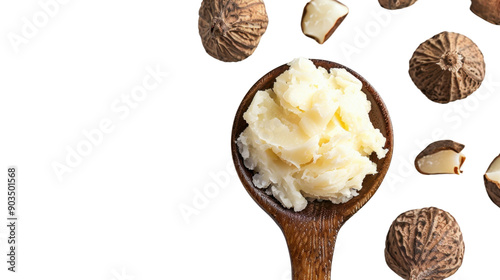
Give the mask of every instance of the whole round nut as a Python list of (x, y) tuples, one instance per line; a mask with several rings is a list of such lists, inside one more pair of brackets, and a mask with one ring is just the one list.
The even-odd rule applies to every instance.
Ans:
[(241, 61), (249, 56), (254, 52), (267, 28), (268, 22), (267, 14), (263, 0), (203, 0), (199, 12), (199, 33), (201, 37), (203, 45), (207, 53), (213, 57), (222, 61), (229, 62)]
[(478, 89), (484, 79), (485, 73), (485, 66), (483, 54), (474, 42), (466, 36), (457, 33), (449, 32), (443, 32), (438, 34), (421, 44), (414, 53), (410, 61), (409, 75), (415, 84), (430, 100), (440, 103), (446, 103), (467, 97)]
[(445, 211), (434, 207), (426, 208), (407, 211), (396, 218), (389, 230), (386, 241), (385, 258), (388, 265), (393, 271), (403, 278), (409, 280), (439, 280), (447, 278), (456, 272), (462, 264), (464, 253), (464, 246), (463, 237), (458, 224), (452, 215)]
[(387, 9), (391, 9), (392, 10), (404, 8), (408, 7), (414, 4), (417, 0), (379, 0), (379, 4), (383, 7)]

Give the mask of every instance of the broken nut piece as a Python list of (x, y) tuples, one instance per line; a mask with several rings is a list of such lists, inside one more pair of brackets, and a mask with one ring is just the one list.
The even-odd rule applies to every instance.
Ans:
[(484, 175), (484, 180), (486, 189), (489, 196), (493, 203), (500, 207), (500, 154), (492, 162)]
[(461, 152), (465, 146), (450, 140), (441, 140), (430, 144), (420, 153), (417, 156), (415, 160), (415, 166), (418, 172), (425, 175), (436, 174), (459, 174), (463, 172), (460, 169), (466, 158)]
[(305, 35), (314, 39), (320, 44), (323, 44), (333, 33), (345, 18), (349, 12), (348, 7), (341, 3), (335, 0), (312, 0), (305, 6), (302, 18), (302, 31)]

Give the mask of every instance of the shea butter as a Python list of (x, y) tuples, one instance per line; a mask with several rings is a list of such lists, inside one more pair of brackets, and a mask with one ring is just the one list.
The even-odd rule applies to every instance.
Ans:
[(254, 170), (253, 183), (258, 188), (265, 189), (285, 206), (301, 212), (307, 205), (308, 200), (317, 199), (329, 200), (335, 203), (343, 203), (356, 196), (366, 175), (377, 173), (377, 165), (368, 158), (374, 152), (379, 159), (385, 157), (387, 151), (384, 147), (386, 140), (379, 130), (373, 127), (368, 114), (372, 105), (362, 91), (362, 83), (355, 77), (344, 69), (331, 69), (317, 68), (309, 59), (299, 58), (289, 63), (289, 69), (277, 77), (272, 89), (258, 91), (244, 116), (248, 126), (237, 139), (237, 144), (247, 169)]

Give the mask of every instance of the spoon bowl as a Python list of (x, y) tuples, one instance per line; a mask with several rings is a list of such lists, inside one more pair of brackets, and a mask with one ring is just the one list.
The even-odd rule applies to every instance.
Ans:
[(286, 209), (273, 197), (253, 185), (252, 180), (254, 172), (245, 167), (237, 146), (236, 141), (240, 134), (248, 125), (243, 117), (258, 90), (271, 89), (277, 77), (290, 68), (287, 64), (280, 66), (266, 74), (254, 84), (243, 99), (236, 113), (233, 125), (231, 139), (231, 150), (234, 164), (238, 175), (243, 185), (249, 194), (262, 209), (269, 214), (282, 230), (286, 239), (292, 264), (292, 280), (323, 280), (330, 279), (332, 259), (336, 238), (341, 226), (365, 204), (373, 195), (381, 184), (390, 164), (393, 148), (393, 137), (392, 126), (388, 112), (381, 98), (372, 86), (358, 74), (345, 66), (330, 61), (310, 59), (318, 67), (322, 67), (328, 70), (332, 68), (343, 68), (360, 80), (363, 84), (362, 90), (372, 104), (369, 116), (374, 127), (379, 129), (386, 139), (385, 147), (388, 151), (386, 157), (379, 160), (373, 152), (369, 159), (377, 164), (377, 174), (365, 176), (359, 195), (342, 204), (334, 204), (329, 201), (317, 201), (309, 202), (306, 208), (298, 213), (291, 209)]

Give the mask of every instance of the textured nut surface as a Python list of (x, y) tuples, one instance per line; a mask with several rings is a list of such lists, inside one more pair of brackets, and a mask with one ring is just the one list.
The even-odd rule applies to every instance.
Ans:
[(455, 273), (462, 264), (464, 253), (464, 245), (462, 233), (457, 222), (451, 214), (438, 208), (431, 207), (408, 211), (398, 216), (391, 226), (386, 239), (385, 257), (388, 265), (392, 270), (404, 279), (419, 280), (440, 280), (448, 277)]
[(484, 175), (484, 179), (485, 185), (488, 195), (494, 204), (500, 207), (500, 154), (492, 162)]
[(442, 103), (446, 103), (467, 97), (480, 87), (485, 75), (485, 65), (482, 53), (474, 42), (467, 37), (458, 33), (446, 32), (438, 34), (421, 44), (414, 53), (410, 61), (410, 66), (409, 73), (413, 81), (426, 97), (435, 102)]
[(471, 8), (470, 8), (473, 13), (487, 21), (493, 24), (500, 25), (500, 0), (472, 0)]
[(380, 5), (385, 8), (388, 9), (399, 9), (408, 7), (414, 4), (417, 0), (379, 0)]
[(254, 52), (267, 28), (268, 20), (267, 14), (263, 0), (204, 0), (201, 5), (199, 12), (199, 33), (201, 37), (204, 48), (208, 54), (222, 61), (231, 62), (240, 61), (248, 57)]

